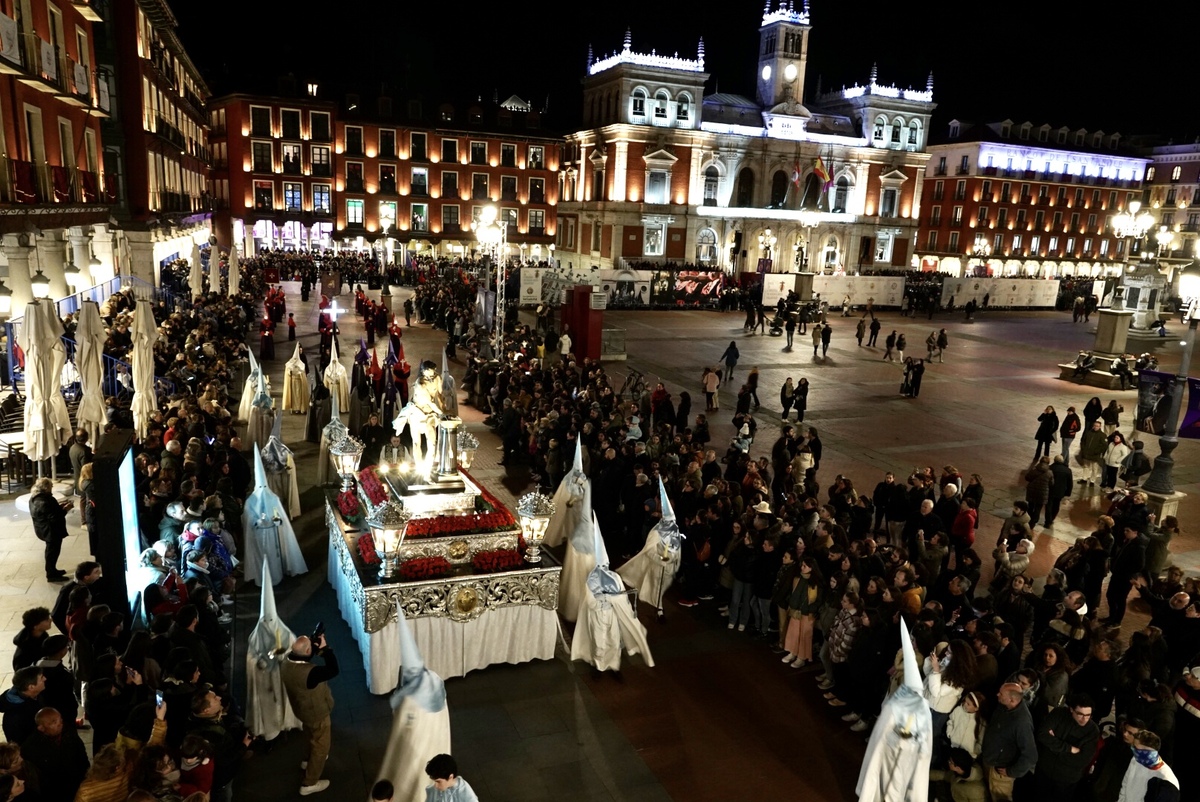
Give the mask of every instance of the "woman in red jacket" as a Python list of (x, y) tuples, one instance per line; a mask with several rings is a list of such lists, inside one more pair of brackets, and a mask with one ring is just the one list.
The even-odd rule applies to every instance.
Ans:
[(973, 497), (965, 497), (962, 502), (958, 512), (951, 526), (950, 539), (950, 547), (955, 551), (956, 557), (961, 555), (963, 551), (970, 548), (974, 542), (978, 518), (977, 503)]

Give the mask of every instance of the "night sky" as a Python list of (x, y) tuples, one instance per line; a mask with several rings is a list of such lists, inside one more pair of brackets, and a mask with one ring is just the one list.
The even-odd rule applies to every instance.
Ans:
[[(632, 28), (634, 50), (694, 56), (699, 36), (706, 38), (708, 90), (752, 95), (762, 2), (687, 3), (647, 0), (570, 4), (540, 0), (518, 3), (430, 3), (362, 2), (306, 11), (304, 6), (225, 0), (169, 0), (180, 22), (179, 36), (215, 92), (272, 90), (279, 75), (293, 71), (299, 81), (358, 82), (366, 95), (386, 84), (395, 98), (410, 90), (432, 100), (449, 96), (518, 94), (541, 108), (548, 95), (552, 127), (566, 131), (578, 124), (580, 87), (589, 42), (598, 57), (620, 48), (625, 27)], [(907, 4), (877, 0), (811, 0), (813, 29), (810, 37), (807, 92), (812, 93), (819, 75), (826, 89), (867, 79), (872, 62), (878, 62), (880, 82), (923, 88), (928, 71), (935, 74), (936, 128), (941, 132), (950, 119), (1030, 121), (1128, 134), (1159, 134), (1190, 143), (1200, 132), (1200, 97), (1191, 89), (1200, 61), (1200, 4), (1183, 0), (1108, 5), (1080, 0), (1011, 0), (1002, 4), (943, 0)], [(1154, 18), (1137, 19), (1138, 9), (1153, 10)], [(446, 16), (430, 16), (426, 9), (447, 8)]]

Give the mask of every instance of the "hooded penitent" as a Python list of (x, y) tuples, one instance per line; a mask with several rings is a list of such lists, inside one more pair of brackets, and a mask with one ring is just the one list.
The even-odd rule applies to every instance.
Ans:
[(548, 526), (544, 545), (556, 546), (565, 540), (566, 546), (559, 588), (558, 609), (563, 618), (569, 621), (575, 621), (580, 601), (586, 592), (587, 576), (595, 565), (592, 520), (591, 485), (582, 468), (581, 446), (577, 440), (575, 464), (571, 471), (564, 477), (554, 495), (555, 511)]
[(280, 676), (279, 664), (296, 636), (278, 617), (271, 577), (264, 563), (261, 578), (262, 590), (259, 621), (249, 636), (246, 658), (247, 698), (247, 724), (251, 731), (267, 740), (273, 740), (281, 731), (300, 728), (301, 724), (293, 713)]
[(393, 723), (379, 777), (391, 781), (395, 790), (393, 798), (397, 802), (424, 802), (426, 785), (429, 781), (423, 767), (432, 756), (451, 752), (449, 716), (443, 680), (426, 666), (408, 622), (401, 610), (398, 614), (395, 630), (401, 658), (400, 686), (392, 693)]
[(627, 583), (638, 589), (640, 598), (654, 605), (661, 611), (663, 594), (672, 583), (680, 565), (682, 540), (684, 536), (681, 532), (664, 486), (660, 478), (660, 493), (661, 519), (648, 533), (642, 550), (617, 571)]
[(442, 370), (441, 380), (442, 384), (442, 405), (445, 415), (449, 417), (458, 417), (458, 403), (456, 383), (450, 371), (447, 354), (443, 351)]
[(238, 409), (238, 420), (248, 421), (251, 407), (258, 389), (259, 379), (263, 374), (252, 352), (247, 352), (249, 359), (249, 371), (244, 386)]
[(299, 495), (293, 452), (283, 443), (281, 434), (282, 416), (276, 414), (270, 437), (262, 450), (262, 457), (268, 481), (274, 491), (285, 503), (285, 509), (292, 518), (301, 515)]
[(591, 664), (599, 670), (620, 670), (622, 648), (630, 654), (642, 654), (648, 666), (654, 665), (646, 640), (645, 629), (636, 618), (626, 595), (626, 588), (621, 576), (609, 568), (609, 560), (594, 513), (591, 519), (595, 565), (586, 578), (586, 592), (579, 602), (576, 627), (571, 646), (572, 659), (582, 660)]
[(309, 405), (310, 390), (308, 380), (307, 366), (301, 357), (300, 344), (296, 343), (293, 356), (285, 364), (285, 369), (282, 406), (282, 411), (296, 413), (306, 413)]
[(928, 797), (928, 785), (934, 733), (931, 712), (923, 693), (922, 681), (908, 628), (900, 619), (904, 679), (902, 684), (884, 702), (868, 743), (856, 789), (861, 802), (889, 802), (894, 799), (909, 802), (925, 802)]
[[(246, 500), (242, 517), (244, 530), (246, 534), (244, 576), (259, 578), (267, 555), (276, 549), (280, 555), (282, 574), (290, 576), (306, 573), (308, 569), (290, 521), (287, 508), (270, 486), (260, 450), (254, 449), (254, 466), (255, 486)], [(277, 538), (277, 544), (271, 538)]]

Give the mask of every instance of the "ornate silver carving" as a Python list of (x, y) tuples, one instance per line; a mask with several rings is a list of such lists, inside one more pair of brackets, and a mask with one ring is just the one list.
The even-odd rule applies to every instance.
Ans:
[[(421, 557), (442, 556), (455, 565), (470, 562), (476, 553), (483, 551), (506, 550), (515, 550), (518, 542), (518, 531), (514, 529), (506, 532), (472, 535), (457, 535), (448, 537), (407, 539), (401, 547), (401, 561)], [(460, 545), (466, 543), (466, 551), (464, 554)]]
[[(437, 616), (460, 622), (475, 620), (490, 610), (515, 605), (535, 605), (547, 610), (557, 610), (561, 566), (528, 568), (502, 573), (437, 579), (421, 582), (392, 582), (364, 587), (356, 558), (352, 551), (354, 545), (332, 503), (330, 495), (326, 498), (326, 519), (332, 544), (337, 552), (338, 567), (349, 583), (353, 602), (362, 614), (367, 633), (378, 632), (396, 620), (398, 609), (403, 609), (406, 618)], [(450, 556), (452, 544), (460, 544), (452, 550), (456, 556), (461, 554), (461, 540), (468, 543), (468, 556), (455, 562), (467, 562), (477, 551), (516, 547), (516, 532), (498, 534), (411, 541), (413, 551), (405, 550), (405, 559), (421, 556)]]

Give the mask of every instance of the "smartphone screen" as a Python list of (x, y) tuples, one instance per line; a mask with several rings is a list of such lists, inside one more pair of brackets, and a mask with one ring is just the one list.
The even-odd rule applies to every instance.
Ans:
[(156, 706), (161, 706), (164, 700), (163, 693), (159, 690), (156, 694)]

